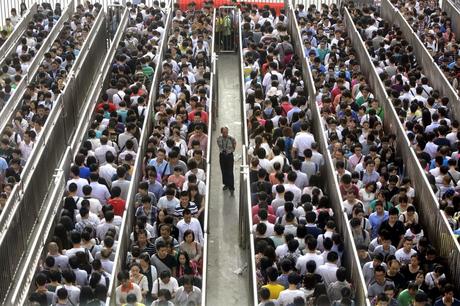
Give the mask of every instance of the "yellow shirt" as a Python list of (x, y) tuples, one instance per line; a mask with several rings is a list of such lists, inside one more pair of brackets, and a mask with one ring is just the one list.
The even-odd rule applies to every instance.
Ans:
[(268, 284), (263, 286), (263, 288), (265, 288), (269, 289), (270, 293), (270, 299), (278, 299), (279, 295), (281, 291), (285, 290), (285, 288), (283, 285), (277, 284)]

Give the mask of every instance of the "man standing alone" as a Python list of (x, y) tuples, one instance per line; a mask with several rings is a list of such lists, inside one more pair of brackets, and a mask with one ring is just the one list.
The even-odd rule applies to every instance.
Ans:
[(221, 127), (221, 136), (218, 137), (217, 142), (219, 147), (220, 155), (219, 157), (222, 174), (223, 183), (224, 185), (223, 189), (225, 190), (229, 189), (232, 197), (234, 194), (234, 176), (233, 172), (234, 160), (233, 153), (236, 147), (236, 139), (228, 134), (228, 127)]

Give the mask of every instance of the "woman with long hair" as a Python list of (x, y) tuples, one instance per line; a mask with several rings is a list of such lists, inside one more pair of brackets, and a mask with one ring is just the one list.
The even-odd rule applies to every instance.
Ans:
[(187, 253), (190, 260), (197, 262), (197, 263), (201, 261), (202, 257), (202, 246), (196, 241), (195, 240), (195, 236), (193, 231), (191, 230), (186, 230), (183, 236), (183, 240), (179, 246), (179, 250), (182, 252), (186, 252)]
[(195, 277), (199, 275), (196, 263), (195, 262), (190, 260), (188, 253), (184, 251), (179, 251), (177, 259), (176, 279), (177, 278), (178, 279), (187, 275), (190, 275)]

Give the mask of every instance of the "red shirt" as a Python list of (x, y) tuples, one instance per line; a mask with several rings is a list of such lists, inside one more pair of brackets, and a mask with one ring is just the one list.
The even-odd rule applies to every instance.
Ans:
[[(207, 125), (208, 123), (208, 115), (205, 111), (201, 111), (201, 119), (203, 123)], [(189, 121), (193, 122), (193, 117), (194, 119), (195, 113), (197, 111), (193, 111), (189, 113), (188, 116)]]
[[(268, 218), (267, 219), (269, 223), (274, 224), (276, 223), (276, 216), (271, 214), (268, 214)], [(253, 224), (258, 224), (260, 221), (259, 217), (257, 216), (259, 215), (255, 215), (254, 217), (253, 215)]]
[[(108, 104), (109, 106), (109, 110), (107, 110), (111, 113), (115, 111), (116, 111), (116, 107), (110, 100)], [(103, 110), (104, 108), (104, 104), (106, 103), (102, 102), (100, 103), (96, 106), (96, 111), (99, 111), (101, 109)]]
[[(259, 209), (260, 211), (260, 206), (258, 205), (256, 205), (252, 207), (252, 214), (253, 216), (258, 215)], [(267, 210), (268, 214), (270, 214), (274, 215), (273, 207), (270, 205), (268, 205), (268, 209)]]
[(282, 114), (283, 116), (287, 116), (287, 113), (293, 108), (292, 104), (289, 104), (291, 103), (284, 101), (281, 105), (282, 110)]
[(331, 94), (331, 99), (334, 100), (336, 96), (340, 94), (341, 92), (340, 88), (338, 87), (334, 87), (336, 88), (332, 89)]
[(125, 207), (126, 201), (120, 198), (112, 198), (108, 200), (107, 203), (113, 206), (115, 215), (122, 216), (125, 209)]

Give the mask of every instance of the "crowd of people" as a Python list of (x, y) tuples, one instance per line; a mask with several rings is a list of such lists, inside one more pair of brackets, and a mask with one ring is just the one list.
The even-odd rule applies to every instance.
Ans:
[[(22, 169), (32, 153), (34, 145), (40, 136), (49, 114), (54, 105), (57, 98), (64, 88), (70, 70), (90, 30), (100, 6), (91, 5), (89, 9), (79, 6), (74, 14), (66, 23), (49, 50), (44, 54), (44, 58), (32, 80), (27, 86), (25, 92), (20, 101), (14, 101), (20, 105), (19, 109), (14, 115), (12, 122), (8, 122), (2, 132), (0, 142), (0, 183), (2, 188), (0, 208), (3, 208), (15, 184), (21, 180)], [(1, 82), (5, 84), (3, 90), (8, 91), (8, 98), (12, 95), (13, 89), (21, 79), (21, 75), (27, 73), (32, 56), (41, 48), (41, 44), (61, 12), (60, 8), (57, 4), (54, 14), (50, 9), (39, 14), (46, 14), (47, 18), (43, 19), (39, 15), (26, 33), (12, 58), (7, 58), (5, 64), (2, 68)], [(7, 104), (7, 108), (16, 106)]]
[[(0, 47), (4, 46), (3, 45), (15, 29), (16, 27), (20, 22), (24, 15), (27, 10), (25, 3), (21, 3), (20, 8), (20, 13), (19, 15), (16, 8), (12, 8), (10, 11), (10, 16), (5, 19), (4, 23), (0, 28)], [(43, 7), (47, 7), (47, 5), (45, 2), (44, 6), (37, 5), (42, 8), (40, 9), (43, 10)]]
[[(371, 303), (377, 305), (426, 305), (441, 305), (459, 302), (453, 299), (454, 286), (450, 285), (445, 259), (437, 257), (437, 252), (426, 237), (420, 224), (415, 202), (415, 191), (410, 178), (404, 176), (403, 160), (397, 155), (395, 135), (383, 130), (383, 108), (373, 95), (365, 75), (361, 74), (358, 58), (352, 47), (351, 37), (347, 37), (344, 25), (337, 10), (323, 6), (322, 12), (315, 12), (315, 7), (306, 11), (299, 9), (300, 24), (305, 46), (318, 92), (316, 101), (321, 110), (321, 114), (340, 185), (340, 190), (344, 201), (342, 205), (349, 217), (353, 236), (361, 264)], [(362, 37), (365, 41), (379, 73), (393, 97), (393, 103), (402, 119), (410, 115), (413, 129), (408, 127), (408, 134), (415, 147), (424, 168), (428, 170), (441, 167), (444, 161), (447, 169), (444, 173), (456, 168), (456, 162), (449, 170), (447, 159), (441, 155), (448, 154), (449, 149), (438, 145), (428, 146), (428, 141), (438, 142), (444, 129), (421, 120), (422, 112), (435, 122), (447, 120), (447, 100), (429, 86), (429, 81), (421, 72), (413, 53), (413, 48), (402, 37), (400, 30), (382, 21), (376, 9), (366, 7), (361, 10), (351, 9), (352, 16)], [(435, 180), (439, 187), (439, 197), (444, 199), (447, 189), (441, 188), (442, 177)], [(449, 190), (448, 197), (455, 196)], [(424, 150), (431, 150), (429, 156)]]
[[(317, 92), (315, 102), (320, 111), (329, 152), (319, 152), (318, 137), (312, 134), (312, 116), (301, 66), (303, 59), (296, 56), (285, 12), (246, 3), (242, 8), (243, 68), (250, 140), (249, 154), (253, 228), (255, 243), (256, 277), (260, 305), (355, 305), (355, 290), (342, 263), (345, 247), (334, 218), (333, 206), (324, 190), (325, 180), (321, 175), (325, 161), (323, 154), (331, 154), (343, 201), (340, 206), (347, 214), (371, 305), (457, 305), (446, 262), (428, 240), (419, 222), (414, 186), (404, 172), (403, 161), (397, 152), (395, 135), (385, 130), (383, 109), (360, 67), (359, 57), (346, 30), (339, 11), (334, 4), (320, 7), (298, 5), (296, 12), (306, 60), (311, 70)], [(212, 16), (211, 3), (206, 3), (202, 10), (174, 8), (170, 33), (166, 33), (166, 13), (155, 0), (153, 7), (130, 4), (130, 23), (114, 59), (108, 88), (102, 94), (87, 136), (71, 167), (63, 209), (45, 258), (35, 278), (36, 289), (28, 299), (40, 305), (104, 305), (117, 249), (120, 230), (132, 181), (140, 179), (134, 202), (135, 220), (125, 261), (117, 274), (116, 305), (201, 305), (204, 200), (206, 196), (206, 156), (208, 141), (209, 84), (211, 68)], [(460, 177), (457, 165), (459, 153), (457, 130), (460, 124), (451, 117), (448, 100), (431, 87), (410, 46), (398, 28), (383, 21), (375, 7), (351, 8), (351, 14), (406, 129), (408, 137), (438, 196), (440, 205), (455, 231), (459, 226), (460, 197), (456, 187)], [(77, 42), (64, 44), (62, 39), (39, 74), (37, 83), (24, 98), (22, 112), (1, 142), (0, 153), (20, 136), (18, 149), (10, 149), (19, 168), (25, 161), (20, 144), (31, 142), (40, 126), (33, 118), (50, 110), (62, 71), (60, 59), (66, 50), (77, 51)], [(427, 25), (433, 25), (434, 33), (423, 38), (431, 49), (447, 36), (450, 44), (432, 54), (444, 58), (458, 52), (447, 18), (433, 4), (410, 1), (401, 5), (408, 12), (431, 12), (430, 17), (417, 17), (416, 28), (427, 35)], [(69, 26), (68, 37), (90, 21), (95, 9), (87, 4)], [(142, 151), (139, 141), (149, 103), (153, 103), (153, 130)], [(157, 101), (147, 100), (156, 69), (161, 70)], [(159, 62), (160, 42), (163, 35), (167, 35), (163, 62)], [(136, 177), (133, 167), (137, 158), (143, 159), (142, 174)], [(455, 71), (455, 61), (449, 71)]]
[[(422, 92), (422, 97), (418, 96), (414, 99), (405, 96), (409, 101), (411, 109), (400, 115), (404, 120), (408, 135), (414, 148), (418, 148), (418, 156), (428, 175), (431, 183), (436, 191), (440, 206), (444, 211), (451, 227), (455, 234), (459, 235), (460, 198), (459, 187), (460, 175), (459, 168), (457, 164), (460, 139), (458, 135), (459, 118), (454, 118), (450, 105), (457, 101), (450, 101), (446, 98), (439, 95), (438, 88), (431, 88), (428, 83), (430, 78), (425, 77), (425, 82), (420, 85), (427, 90)], [(395, 4), (423, 42), (426, 48), (458, 94), (460, 87), (460, 54), (458, 41), (452, 28), (452, 18), (440, 8), (439, 4), (433, 1), (419, 1), (406, 3), (396, 2)], [(423, 18), (416, 17), (422, 12), (427, 16)], [(404, 98), (397, 97), (396, 93), (392, 96), (404, 102)], [(420, 106), (412, 106), (413, 102), (417, 102)], [(434, 97), (435, 102), (431, 103)]]
[(430, 1), (424, 0), (422, 1), (407, 1), (409, 2), (394, 1), (393, 5), (398, 9), (419, 37), (426, 48), (433, 58), (435, 62), (441, 69), (458, 94), (460, 89), (460, 56), (458, 42), (460, 38), (456, 36), (452, 20), (455, 16), (449, 16), (446, 12), (442, 10), (439, 3), (435, 1)]
[[(36, 289), (29, 298), (43, 305), (104, 305), (110, 280), (115, 279), (115, 305), (201, 305), (201, 281), (204, 239), (203, 234), (204, 204), (206, 193), (206, 152), (207, 146), (210, 67), (210, 53), (212, 37), (212, 11), (207, 3), (202, 10), (183, 11), (174, 7), (170, 34), (166, 32), (166, 12), (156, 0), (152, 7), (127, 4), (130, 10), (130, 20), (112, 65), (109, 86), (102, 93), (87, 137), (75, 158), (71, 169), (61, 215), (52, 239), (48, 244), (48, 253), (35, 279)], [(122, 264), (122, 269), (116, 273), (113, 262), (119, 245), (120, 231), (125, 213), (128, 191), (134, 180), (139, 180), (134, 200), (135, 215), (125, 217), (134, 219), (128, 252), (119, 256), (126, 259)], [(153, 131), (144, 145), (139, 142), (149, 105), (154, 107)], [(155, 73), (161, 64), (161, 70), (158, 92), (156, 101), (148, 101)], [(166, 35), (167, 46), (163, 61), (159, 62), (162, 35)], [(133, 167), (136, 159), (141, 159), (143, 172), (136, 174)]]
[[(0, 65), (0, 111), (8, 103), (15, 90), (19, 83), (24, 77), (28, 73), (29, 67), (52, 28), (61, 15), (61, 9), (59, 3), (54, 10), (49, 4), (44, 3), (37, 6), (37, 12), (27, 26), (22, 36), (19, 40), (12, 53), (8, 55)], [(15, 28), (20, 19), (15, 9), (12, 9), (11, 16), (7, 19), (5, 24), (0, 32), (0, 46), (3, 44)]]
[(260, 305), (352, 305), (354, 290), (347, 279), (348, 271), (341, 263), (345, 247), (334, 219), (334, 214), (329, 198), (323, 192), (325, 180), (320, 177), (325, 158), (318, 150), (317, 138), (310, 132), (312, 126), (311, 111), (305, 91), (301, 61), (294, 53), (293, 41), (288, 29), (288, 21), (283, 9), (278, 13), (267, 8), (260, 9), (250, 5), (243, 9), (242, 30), (246, 102), (248, 107), (250, 141), (249, 160), (255, 245), (256, 274)]

